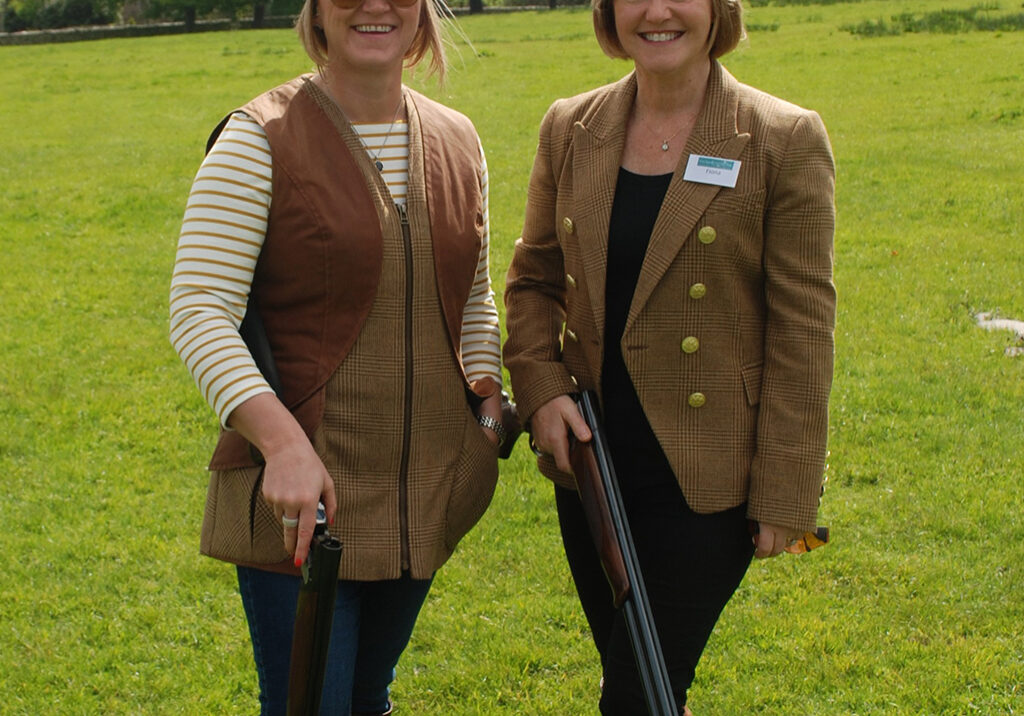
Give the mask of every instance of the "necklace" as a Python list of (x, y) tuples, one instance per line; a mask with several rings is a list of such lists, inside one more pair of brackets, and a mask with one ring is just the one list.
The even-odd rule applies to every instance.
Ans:
[[(396, 123), (405, 99), (404, 88), (400, 93), (400, 97), (391, 121), (380, 148), (371, 157), (378, 172), (383, 172), (383, 161), (379, 159), (387, 144)], [(354, 125), (346, 114), (330, 89), (327, 82), (326, 72), (316, 74), (314, 81), (327, 95), (351, 126), (355, 129)], [(370, 149), (357, 130), (356, 135), (367, 154), (371, 154)]]
[(662, 152), (667, 152), (670, 147), (670, 141), (674, 139), (682, 130), (685, 127), (685, 123), (678, 128), (674, 134), (667, 138), (662, 141), (661, 148)]
[[(676, 130), (672, 135), (663, 139), (660, 144), (660, 149), (664, 152), (668, 152), (670, 148), (670, 143), (686, 128), (692, 124), (688, 117), (684, 116)], [(656, 137), (656, 130), (652, 127), (650, 122), (636, 118), (636, 121), (644, 127), (644, 131)]]
[[(382, 172), (384, 163), (380, 160), (380, 156), (386, 147), (393, 130), (399, 114), (404, 102), (404, 91), (400, 97), (399, 102), (395, 110), (393, 117), (380, 147), (372, 157), (378, 172)], [(369, 154), (369, 148), (366, 144), (361, 135), (357, 134), (364, 147)]]
[[(685, 129), (689, 123), (685, 119), (679, 123), (679, 127), (669, 136), (662, 140), (662, 152), (669, 152), (669, 143), (679, 135), (679, 133)], [(654, 128), (647, 122), (641, 122), (644, 126), (644, 131), (655, 136), (658, 136), (654, 132)]]

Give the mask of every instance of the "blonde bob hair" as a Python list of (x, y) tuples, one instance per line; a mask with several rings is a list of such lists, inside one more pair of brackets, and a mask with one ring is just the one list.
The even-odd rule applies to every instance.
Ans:
[[(741, 0), (710, 0), (712, 19), (711, 27), (707, 43), (708, 52), (711, 59), (718, 59), (733, 50), (746, 35), (742, 14)], [(630, 59), (619, 39), (615, 23), (613, 0), (592, 0), (592, 12), (594, 28), (598, 42), (605, 54), (615, 59)]]
[[(419, 64), (428, 53), (432, 56), (428, 67), (430, 75), (436, 73), (440, 81), (444, 81), (447, 65), (440, 17), (438, 5), (448, 14), (444, 0), (421, 0), (421, 11), (418, 29), (410, 47), (405, 55), (405, 66), (411, 68)], [(331, 0), (306, 0), (296, 20), (295, 29), (307, 54), (322, 72), (328, 62), (328, 49), (326, 34), (319, 25), (317, 3)]]

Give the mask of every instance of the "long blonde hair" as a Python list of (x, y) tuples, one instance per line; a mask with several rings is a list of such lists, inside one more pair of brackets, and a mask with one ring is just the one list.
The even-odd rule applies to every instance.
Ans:
[[(429, 52), (431, 57), (428, 67), (428, 74), (436, 74), (442, 83), (447, 73), (447, 59), (445, 53), (441, 14), (446, 18), (452, 16), (444, 0), (421, 0), (421, 11), (419, 25), (415, 36), (405, 56), (405, 66), (411, 68), (417, 66)], [(296, 20), (295, 29), (307, 54), (322, 72), (328, 61), (328, 49), (326, 35), (318, 23), (317, 2), (327, 2), (331, 0), (306, 0)]]

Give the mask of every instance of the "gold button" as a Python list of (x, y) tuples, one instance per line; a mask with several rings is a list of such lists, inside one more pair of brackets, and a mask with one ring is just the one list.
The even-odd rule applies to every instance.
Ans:
[(706, 402), (706, 398), (704, 394), (699, 392), (691, 393), (688, 399), (688, 403), (691, 407), (695, 408), (699, 408), (703, 406)]
[(563, 226), (566, 232), (570, 234), (574, 233), (574, 225), (572, 219), (566, 216), (563, 220)]
[(576, 288), (577, 283), (574, 277), (570, 274), (566, 273), (566, 279), (567, 285), (571, 288)]
[(706, 286), (702, 283), (695, 283), (690, 287), (689, 292), (690, 297), (694, 299), (701, 299), (706, 295), (707, 291)]
[(681, 346), (684, 353), (691, 354), (697, 351), (699, 347), (699, 340), (693, 336), (688, 336), (682, 341)]
[(708, 226), (704, 226), (699, 230), (698, 237), (700, 241), (705, 244), (711, 244), (717, 239), (717, 233), (714, 227)]
[(566, 335), (573, 341), (578, 343), (578, 339), (576, 334), (571, 330), (567, 328), (566, 331)]

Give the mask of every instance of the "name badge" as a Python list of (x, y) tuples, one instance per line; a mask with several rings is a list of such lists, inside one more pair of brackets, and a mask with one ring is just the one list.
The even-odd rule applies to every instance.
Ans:
[(735, 188), (741, 163), (737, 160), (690, 154), (684, 175), (684, 180), (693, 182)]

